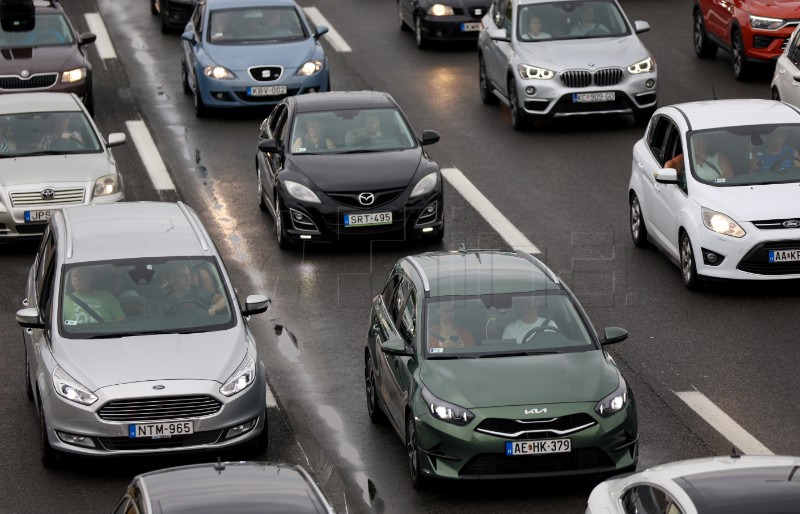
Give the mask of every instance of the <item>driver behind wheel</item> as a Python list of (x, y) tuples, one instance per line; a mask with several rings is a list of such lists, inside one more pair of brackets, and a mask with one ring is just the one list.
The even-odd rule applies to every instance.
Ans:
[(522, 297), (514, 298), (513, 305), (519, 310), (520, 316), (517, 320), (507, 325), (503, 331), (502, 339), (515, 339), (518, 343), (523, 343), (524, 337), (534, 329), (544, 325), (558, 328), (556, 324), (553, 320), (548, 320), (540, 316), (539, 308), (546, 306), (546, 297), (538, 297), (528, 296)]
[(225, 297), (218, 293), (213, 293), (202, 287), (192, 287), (193, 275), (189, 265), (182, 263), (170, 263), (167, 269), (166, 278), (168, 287), (166, 291), (162, 291), (160, 295), (152, 299), (148, 307), (148, 314), (157, 316), (178, 315), (189, 311), (194, 312), (204, 310), (209, 315), (221, 314), (225, 312)]
[(53, 113), (50, 117), (50, 127), (49, 132), (42, 137), (36, 149), (45, 150), (51, 149), (64, 142), (68, 142), (73, 141), (80, 145), (83, 145), (83, 139), (79, 132), (70, 130), (70, 118), (68, 113)]
[(751, 163), (751, 171), (759, 171), (772, 172), (781, 171), (795, 167), (800, 167), (800, 155), (797, 150), (786, 143), (787, 131), (785, 127), (778, 127), (765, 137), (763, 146), (755, 151)]

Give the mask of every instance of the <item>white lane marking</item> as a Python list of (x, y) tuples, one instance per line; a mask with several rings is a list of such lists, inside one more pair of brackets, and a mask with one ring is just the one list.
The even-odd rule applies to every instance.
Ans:
[(89, 30), (97, 36), (94, 46), (96, 48), (101, 59), (116, 59), (117, 57), (112, 43), (101, 16), (99, 13), (86, 13), (85, 17)]
[(278, 405), (273, 393), (271, 389), (267, 383), (266, 385), (266, 404), (267, 408), (278, 408)]
[(737, 423), (699, 391), (690, 391), (686, 392), (676, 392), (675, 394), (734, 445), (745, 454), (752, 455), (774, 455), (771, 451)]
[(134, 120), (132, 121), (126, 121), (126, 125), (135, 146), (156, 190), (175, 190), (175, 186), (158, 151), (153, 139), (143, 120)]
[(541, 253), (539, 249), (502, 214), (457, 168), (442, 168), (442, 173), (444, 177), (462, 196), (512, 248), (534, 254)]
[(313, 23), (316, 26), (323, 25), (329, 27), (329, 32), (323, 36), (334, 49), (338, 52), (343, 53), (352, 51), (351, 47), (346, 42), (338, 32), (328, 21), (316, 7), (305, 7), (304, 12)]

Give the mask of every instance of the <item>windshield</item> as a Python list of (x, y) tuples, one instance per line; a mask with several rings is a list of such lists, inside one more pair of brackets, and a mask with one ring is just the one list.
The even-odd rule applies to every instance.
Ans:
[(102, 152), (102, 147), (89, 121), (82, 111), (62, 112), (21, 113), (0, 116), (0, 158), (52, 154), (69, 154)]
[(691, 172), (694, 178), (703, 183), (719, 187), (800, 182), (800, 156), (797, 149), (800, 145), (800, 125), (788, 125), (757, 125), (726, 128), (689, 133), (688, 142), (691, 154), (690, 163)]
[(316, 112), (299, 114), (295, 119), (292, 131), (292, 153), (297, 154), (348, 153), (375, 152), (413, 148), (416, 143), (411, 131), (398, 110), (394, 109), (353, 109), (330, 112)]
[(63, 15), (59, 13), (54, 13), (50, 14), (35, 14), (33, 30), (8, 32), (0, 29), (0, 48), (40, 47), (43, 46), (68, 46), (74, 43), (73, 35)]
[(567, 2), (562, 1), (521, 5), (518, 10), (517, 23), (517, 40), (525, 42), (548, 40), (559, 40), (625, 36), (630, 34), (629, 28), (622, 14), (614, 2), (606, 0), (597, 1)]
[(60, 331), (65, 337), (79, 339), (105, 337), (117, 337), (159, 333), (205, 332), (229, 328), (236, 323), (221, 275), (214, 258), (176, 257), (163, 259), (131, 259), (112, 261), (82, 263), (65, 267), (60, 288)]
[(548, 291), (547, 294), (533, 293), (498, 294), (469, 297), (443, 297), (430, 299), (426, 305), (427, 332), (424, 338), (425, 353), (429, 359), (446, 358), (473, 358), (527, 354), (584, 351), (596, 349), (584, 323), (566, 293), (562, 291)]
[(297, 11), (292, 7), (265, 7), (257, 8), (218, 10), (212, 12), (210, 16), (208, 35), (208, 41), (217, 44), (242, 44), (299, 40), (309, 38)]

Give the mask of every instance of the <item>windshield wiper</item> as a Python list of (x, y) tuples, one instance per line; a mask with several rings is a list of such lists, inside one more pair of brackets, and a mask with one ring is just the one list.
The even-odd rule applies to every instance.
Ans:
[(460, 354), (459, 355), (455, 354), (445, 355), (431, 356), (427, 358), (430, 360), (438, 360), (459, 359), (463, 358), (467, 359), (471, 359), (475, 358), (475, 356)]
[(541, 355), (556, 354), (561, 353), (558, 351), (515, 351), (511, 352), (499, 352), (481, 355), (477, 358), (511, 357), (525, 356), (534, 355)]
[(374, 153), (383, 152), (387, 150), (385, 149), (363, 149), (359, 150), (352, 150), (340, 152), (336, 152), (336, 153), (341, 155), (348, 154), (369, 153)]
[(60, 150), (58, 151), (50, 150), (37, 151), (39, 152), (28, 153), (21, 155), (26, 157), (30, 156), (53, 155), (60, 155), (76, 153), (78, 152), (74, 151), (70, 151)]

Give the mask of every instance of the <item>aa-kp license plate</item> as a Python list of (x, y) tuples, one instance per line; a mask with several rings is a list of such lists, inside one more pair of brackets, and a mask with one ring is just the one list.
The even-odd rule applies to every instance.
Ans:
[(378, 225), (391, 224), (392, 222), (392, 212), (381, 212), (379, 213), (351, 214), (344, 214), (344, 227), (350, 227)]
[(615, 101), (615, 92), (610, 92), (584, 93), (573, 93), (573, 103), (588, 103), (607, 102), (611, 102)]
[(465, 23), (461, 23), (460, 31), (464, 32), (479, 31), (482, 29), (482, 23), (480, 22), (467, 22)]
[(531, 455), (537, 454), (560, 453), (571, 452), (571, 439), (544, 439), (546, 440), (524, 441), (506, 441), (506, 456)]
[(46, 222), (50, 219), (52, 211), (46, 210), (48, 211), (24, 211), (24, 219), (25, 223)]
[(280, 86), (255, 86), (247, 88), (247, 96), (268, 96), (285, 95), (287, 92), (287, 88), (285, 84)]
[(154, 439), (193, 434), (194, 430), (193, 421), (182, 421), (178, 422), (153, 423), (143, 424), (129, 424), (129, 438), (150, 438)]
[(770, 263), (775, 262), (779, 262), (800, 261), (800, 249), (793, 250), (770, 250), (768, 258)]

